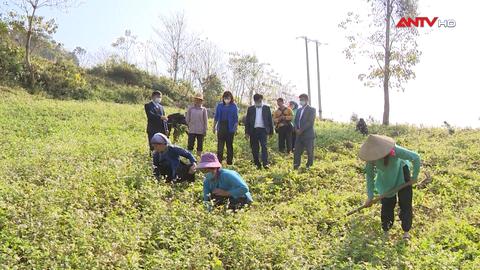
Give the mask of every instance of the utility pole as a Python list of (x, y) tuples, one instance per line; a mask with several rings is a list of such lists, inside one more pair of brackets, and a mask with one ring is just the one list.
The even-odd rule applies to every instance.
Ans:
[(311, 95), (310, 82), (309, 67), (309, 63), (308, 46), (308, 38), (305, 36), (301, 36), (296, 38), (298, 39), (300, 38), (305, 40), (306, 55), (306, 59), (307, 75), (307, 83), (308, 89), (309, 103), (311, 103)]
[(316, 44), (316, 48), (317, 74), (318, 93), (318, 105), (319, 119), (322, 120), (322, 114), (321, 97), (320, 78), (319, 59), (319, 45), (329, 45), (326, 43), (322, 43), (317, 40), (308, 40), (315, 43)]

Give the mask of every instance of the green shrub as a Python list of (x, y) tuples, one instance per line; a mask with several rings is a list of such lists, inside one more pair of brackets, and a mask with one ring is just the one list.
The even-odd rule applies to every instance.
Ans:
[(0, 80), (4, 83), (10, 82), (8, 83), (18, 84), (22, 82), (25, 75), (23, 65), (23, 50), (16, 46), (6, 38), (4, 38), (0, 33)]
[[(108, 86), (108, 81), (115, 83), (117, 85), (125, 85), (139, 88), (148, 89), (149, 94), (154, 90), (161, 91), (164, 95), (164, 102), (167, 102), (167, 105), (174, 104), (177, 106), (186, 107), (190, 101), (188, 97), (193, 94), (193, 87), (188, 83), (184, 82), (174, 83), (171, 79), (161, 76), (159, 77), (151, 75), (144, 71), (139, 69), (134, 65), (113, 59), (109, 59), (105, 64), (98, 65), (87, 71), (88, 74), (99, 79), (104, 79), (103, 83)], [(125, 93), (122, 88), (119, 94), (121, 100), (131, 102), (139, 97), (137, 90), (130, 93)], [(121, 98), (122, 96), (126, 99)]]
[(61, 61), (53, 63), (47, 60), (44, 60), (36, 57), (33, 63), (36, 76), (37, 87), (41, 88), (46, 94), (54, 98), (63, 99), (87, 99), (91, 97), (90, 87), (86, 80), (82, 70), (69, 61)]

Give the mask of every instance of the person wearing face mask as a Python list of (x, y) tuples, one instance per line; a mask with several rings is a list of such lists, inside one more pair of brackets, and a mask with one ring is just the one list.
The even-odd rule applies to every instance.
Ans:
[(306, 165), (307, 169), (313, 165), (314, 155), (314, 141), (315, 137), (314, 126), (316, 115), (316, 110), (308, 104), (309, 98), (307, 94), (302, 94), (299, 96), (301, 108), (297, 110), (295, 121), (295, 128), (296, 138), (294, 154), (294, 169), (298, 169), (300, 165), (301, 161), (301, 156), (306, 149), (308, 159)]
[(263, 166), (267, 170), (269, 166), (267, 144), (267, 136), (273, 136), (273, 123), (271, 110), (269, 106), (263, 104), (263, 96), (260, 94), (255, 94), (253, 97), (255, 104), (248, 108), (245, 120), (245, 137), (250, 139), (250, 144), (253, 157), (253, 161), (258, 170), (262, 168), (259, 157), (259, 151), (261, 147), (261, 155)]
[(203, 143), (208, 127), (208, 120), (207, 109), (202, 105), (203, 101), (203, 95), (200, 93), (195, 95), (194, 100), (194, 104), (187, 110), (186, 117), (186, 122), (188, 126), (188, 145), (187, 149), (190, 151), (193, 151), (195, 140), (197, 140), (197, 156), (201, 156), (203, 149)]
[[(151, 142), (154, 148), (153, 161), (154, 175), (157, 179), (165, 178), (166, 182), (193, 182), (195, 178), (196, 164), (196, 159), (190, 152), (180, 147), (171, 144), (170, 140), (163, 133), (157, 133), (152, 137)], [(180, 160), (180, 157), (184, 157), (191, 161), (189, 165)]]
[(164, 107), (160, 104), (162, 96), (161, 92), (157, 91), (154, 91), (151, 96), (152, 101), (144, 105), (145, 112), (147, 117), (147, 127), (146, 132), (147, 132), (150, 151), (153, 151), (153, 146), (151, 142), (151, 139), (155, 133), (162, 133), (168, 136), (169, 132), (167, 123), (168, 119), (165, 114)]
[(278, 109), (274, 113), (273, 119), (276, 126), (276, 131), (278, 134), (278, 144), (280, 153), (285, 153), (285, 149), (288, 155), (292, 149), (292, 133), (293, 127), (292, 123), (293, 119), (293, 111), (289, 107), (285, 106), (284, 99), (279, 97), (277, 100)]
[(227, 164), (232, 166), (234, 153), (233, 152), (233, 144), (234, 136), (236, 132), (238, 125), (238, 108), (234, 101), (233, 94), (229, 91), (224, 91), (222, 98), (222, 102), (217, 105), (215, 114), (213, 130), (214, 135), (218, 130), (217, 137), (218, 141), (217, 148), (217, 154), (220, 162), (224, 161), (223, 160), (223, 153), (225, 144), (227, 149)]
[(205, 178), (203, 184), (203, 200), (209, 211), (212, 209), (212, 202), (214, 206), (223, 205), (227, 204), (228, 209), (237, 210), (253, 202), (252, 196), (246, 183), (238, 173), (232, 170), (224, 169), (214, 153), (206, 153), (202, 155), (197, 168), (205, 174)]

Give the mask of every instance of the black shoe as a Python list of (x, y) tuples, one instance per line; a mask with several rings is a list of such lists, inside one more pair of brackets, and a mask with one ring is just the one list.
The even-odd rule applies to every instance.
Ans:
[(265, 165), (262, 167), (266, 170), (267, 170), (271, 167), (269, 165)]
[(256, 165), (257, 170), (261, 170), (262, 168), (263, 167), (259, 164)]

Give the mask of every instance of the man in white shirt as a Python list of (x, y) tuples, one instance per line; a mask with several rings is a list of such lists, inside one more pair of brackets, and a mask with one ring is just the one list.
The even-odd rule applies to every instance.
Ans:
[[(245, 133), (247, 138), (250, 138), (250, 144), (253, 157), (253, 161), (257, 168), (257, 169), (261, 169), (263, 164), (263, 168), (268, 169), (269, 165), (268, 159), (267, 142), (267, 135), (271, 137), (273, 134), (273, 123), (272, 114), (269, 106), (263, 104), (263, 96), (260, 94), (255, 94), (254, 99), (255, 105), (248, 107), (247, 114), (245, 120)], [(262, 153), (261, 158), (262, 162), (260, 162), (259, 154), (260, 148)]]

